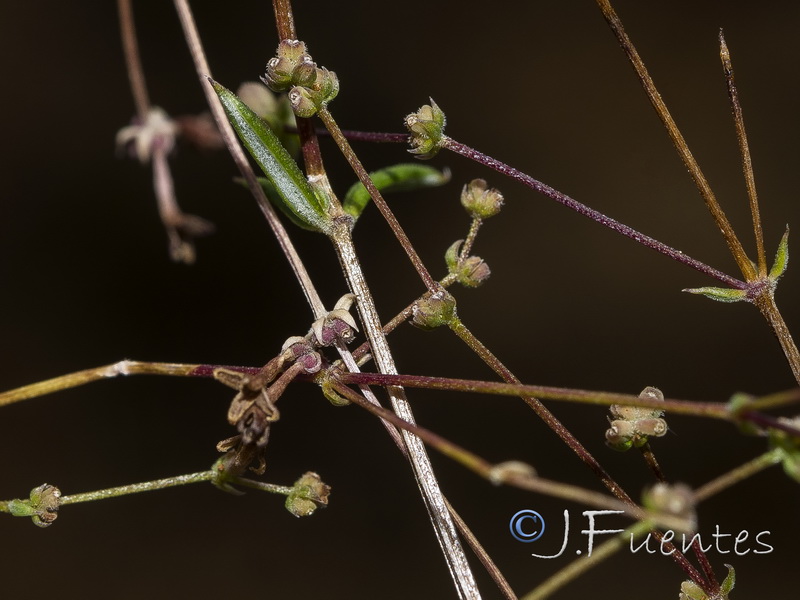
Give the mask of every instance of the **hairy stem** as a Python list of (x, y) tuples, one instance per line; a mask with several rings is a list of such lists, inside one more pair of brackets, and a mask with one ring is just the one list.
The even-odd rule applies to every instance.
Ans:
[(602, 13), (628, 58), (658, 116), (664, 125), (681, 159), (688, 170), (706, 205), (723, 236), (730, 251), (747, 282), (756, 278), (756, 272), (733, 228), (719, 204), (708, 182), (656, 87), (642, 60), (624, 29), (621, 21), (608, 0), (596, 0)]
[(800, 352), (775, 302), (774, 295), (770, 292), (760, 294), (754, 301), (754, 303), (769, 324), (778, 340), (791, 369), (796, 381), (800, 384)]
[(756, 190), (753, 166), (743, 117), (743, 112), (735, 82), (733, 69), (729, 50), (724, 37), (722, 29), (719, 33), (720, 56), (726, 81), (742, 162), (742, 167), (746, 185), (751, 212), (751, 216), (756, 244), (758, 267), (758, 275), (765, 278), (768, 272), (758, 198)]
[(610, 217), (577, 201), (563, 193), (508, 165), (452, 139), (445, 136), (443, 140), (443, 147), (490, 168), (519, 182), (594, 221), (674, 260), (682, 263), (733, 288), (745, 289), (747, 284), (689, 256)]

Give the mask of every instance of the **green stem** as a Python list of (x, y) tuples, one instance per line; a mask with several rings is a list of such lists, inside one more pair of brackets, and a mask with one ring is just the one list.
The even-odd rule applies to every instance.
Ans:
[(726, 489), (765, 469), (781, 461), (782, 453), (782, 449), (776, 448), (765, 453), (726, 473), (696, 489), (694, 495), (696, 502), (701, 502)]
[(592, 553), (581, 557), (560, 570), (522, 598), (520, 600), (542, 600), (596, 566), (628, 544), (630, 539), (639, 537), (645, 534), (652, 528), (653, 524), (646, 521), (640, 521), (614, 537), (593, 549)]
[(134, 484), (65, 496), (60, 498), (60, 505), (64, 505), (113, 498), (136, 493), (165, 489), (182, 485), (210, 481), (218, 477), (218, 473), (213, 470), (205, 471)]

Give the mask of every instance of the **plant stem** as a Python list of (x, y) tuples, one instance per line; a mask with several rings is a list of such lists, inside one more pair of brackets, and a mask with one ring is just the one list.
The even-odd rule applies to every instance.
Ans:
[(91, 382), (119, 376), (144, 374), (195, 377), (213, 377), (213, 371), (219, 368), (250, 373), (258, 373), (258, 368), (209, 365), (168, 363), (123, 360), (113, 364), (84, 370), (42, 381), (0, 393), (0, 406), (6, 405), (86, 384)]
[(316, 318), (326, 315), (322, 301), (305, 267), (287, 233), (266, 196), (226, 116), (220, 101), (207, 80), (211, 73), (193, 16), (187, 0), (174, 0), (175, 5), (194, 64), (209, 106), (227, 147), (235, 163), (262, 211), (297, 279)]
[(800, 384), (800, 353), (786, 324), (775, 302), (774, 296), (771, 291), (766, 291), (756, 297), (753, 302), (770, 325), (782, 348), (796, 381)]
[(123, 47), (131, 89), (140, 123), (145, 123), (150, 107), (150, 103), (139, 52), (131, 0), (117, 0)]
[(759, 206), (755, 183), (753, 166), (746, 132), (744, 124), (743, 113), (735, 81), (730, 54), (725, 39), (721, 28), (719, 34), (720, 56), (726, 81), (742, 162), (742, 167), (746, 184), (757, 251), (758, 274), (761, 278), (766, 277), (768, 273)]
[(686, 522), (682, 519), (668, 515), (652, 515), (634, 503), (625, 501), (594, 491), (528, 474), (522, 475), (503, 468), (503, 464), (495, 465), (430, 430), (412, 423), (381, 407), (373, 405), (362, 398), (354, 391), (342, 385), (334, 384), (336, 391), (359, 406), (380, 417), (389, 421), (406, 432), (411, 433), (440, 452), (484, 478), (496, 484), (502, 483), (530, 491), (547, 495), (581, 504), (590, 505), (598, 508), (622, 511), (636, 519), (655, 518), (660, 522), (676, 529), (686, 529)]
[(327, 108), (322, 108), (318, 114), (353, 170), (370, 195), (373, 201), (380, 211), (408, 256), (427, 289), (433, 292), (439, 287), (428, 271), (399, 223), (360, 161), (354, 152)]
[[(554, 415), (537, 399), (531, 396), (521, 397), (536, 413), (600, 479), (605, 486), (619, 499), (627, 504), (636, 505), (628, 495), (605, 470), (594, 457)], [(449, 325), (452, 330), (491, 368), (505, 381), (509, 383), (520, 383), (514, 374), (487, 348), (470, 332), (456, 315)], [(690, 578), (708, 591), (710, 587), (699, 572), (688, 560), (685, 555), (669, 543), (670, 550), (674, 548), (671, 557)]]
[(561, 192), (510, 166), (450, 138), (445, 136), (443, 140), (443, 147), (490, 168), (519, 182), (590, 219), (672, 259), (684, 264), (735, 289), (745, 289), (747, 284), (695, 259), (606, 215), (581, 203)]
[(730, 471), (709, 482), (695, 490), (694, 495), (696, 502), (699, 503), (728, 488), (765, 469), (781, 461), (782, 453), (782, 449), (776, 448), (765, 453)]
[(337, 379), (344, 383), (379, 385), (387, 386), (400, 385), (407, 387), (516, 396), (535, 396), (540, 399), (577, 402), (588, 404), (608, 406), (615, 404), (648, 408), (661, 408), (671, 413), (729, 419), (731, 415), (726, 405), (713, 402), (699, 402), (667, 399), (663, 400), (641, 398), (637, 395), (522, 384), (517, 382), (512, 383), (412, 375), (391, 375), (364, 372), (356, 374), (352, 373), (342, 373), (337, 375)]
[(593, 549), (591, 555), (585, 555), (567, 565), (523, 597), (520, 600), (543, 600), (555, 592), (617, 552), (623, 547), (628, 544), (631, 539), (640, 537), (648, 532), (654, 524), (646, 521), (641, 521), (631, 526), (622, 532)]
[[(551, 429), (591, 468), (613, 495), (623, 501), (634, 504), (630, 497), (611, 477), (591, 454), (553, 414), (537, 399), (531, 396), (526, 395), (521, 397)], [(520, 384), (519, 379), (487, 348), (481, 343), (456, 315), (449, 325), (452, 331), (460, 338), (491, 368), (507, 383)]]
[[(418, 484), (459, 594), (460, 598), (480, 598), (479, 592), (443, 497), (422, 441), (416, 436), (404, 430), (402, 434), (415, 475)], [(342, 221), (334, 221), (331, 239), (337, 252), (351, 291), (355, 294), (358, 310), (378, 368), (382, 373), (397, 374), (393, 358), (387, 342), (369, 289), (359, 263), (348, 224)], [(405, 422), (414, 423), (413, 415), (402, 387), (388, 387), (388, 391), (394, 411)]]
[(664, 125), (677, 151), (690, 174), (715, 222), (722, 233), (730, 251), (746, 280), (750, 281), (756, 277), (755, 269), (751, 263), (724, 212), (720, 206), (703, 173), (669, 111), (631, 40), (627, 35), (619, 18), (608, 0), (596, 0), (603, 15), (625, 52), (658, 116)]
[(60, 497), (60, 505), (100, 500), (136, 493), (158, 490), (183, 485), (214, 480), (219, 475), (213, 470), (205, 471), (134, 484), (65, 496)]

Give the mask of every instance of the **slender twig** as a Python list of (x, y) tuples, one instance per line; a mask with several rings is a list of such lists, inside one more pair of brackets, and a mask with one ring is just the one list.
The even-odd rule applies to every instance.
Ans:
[(731, 414), (725, 404), (710, 402), (699, 402), (682, 400), (641, 398), (637, 395), (524, 384), (515, 382), (500, 382), (414, 375), (393, 375), (374, 373), (342, 373), (336, 377), (344, 383), (350, 383), (388, 386), (393, 385), (402, 385), (406, 387), (518, 396), (535, 396), (540, 399), (577, 402), (589, 404), (609, 406), (613, 404), (663, 409), (671, 413), (729, 419)]
[(60, 505), (65, 505), (118, 497), (130, 494), (165, 489), (182, 485), (210, 481), (218, 477), (218, 473), (212, 469), (206, 471), (166, 478), (145, 482), (64, 496), (60, 497)]
[(585, 573), (590, 569), (595, 567), (627, 545), (629, 541), (645, 534), (651, 529), (653, 523), (642, 521), (631, 526), (622, 532), (604, 542), (593, 549), (591, 554), (585, 555), (575, 560), (565, 567), (558, 571), (530, 592), (521, 598), (521, 600), (542, 600), (548, 597), (558, 590)]
[(639, 448), (640, 451), (647, 464), (657, 481), (662, 482), (666, 482), (666, 478), (651, 447), (649, 442), (647, 442)]
[(724, 37), (722, 29), (719, 30), (720, 55), (731, 105), (742, 162), (742, 166), (746, 184), (757, 251), (758, 273), (759, 277), (766, 277), (768, 269), (766, 259), (758, 199), (756, 189), (752, 161), (743, 117), (743, 113), (735, 81), (730, 53)]
[(226, 145), (235, 163), (250, 189), (275, 236), (297, 279), (316, 318), (326, 315), (322, 301), (305, 267), (287, 233), (266, 196), (239, 143), (236, 135), (228, 121), (220, 101), (207, 81), (211, 73), (193, 16), (187, 0), (174, 0), (175, 5), (194, 64), (208, 103)]
[(253, 374), (258, 372), (258, 368), (217, 365), (169, 363), (123, 360), (116, 363), (79, 371), (28, 385), (0, 393), (0, 406), (6, 405), (86, 384), (91, 382), (120, 376), (146, 374), (191, 377), (213, 377), (213, 371), (220, 368)]
[[(632, 499), (606, 471), (594, 457), (554, 415), (536, 398), (531, 396), (522, 396), (522, 398), (534, 411), (578, 456), (596, 475), (613, 495), (622, 501), (631, 505), (635, 505)], [(469, 330), (458, 317), (455, 317), (448, 326), (491, 368), (507, 383), (520, 383), (519, 379), (486, 347)], [(669, 543), (670, 549), (674, 549), (670, 556), (688, 576), (705, 590), (710, 591), (711, 587), (696, 568), (689, 562), (685, 555)], [(657, 537), (662, 534), (655, 532)]]
[(774, 296), (771, 291), (766, 291), (755, 298), (753, 302), (767, 321), (772, 329), (774, 334), (778, 340), (791, 369), (796, 381), (800, 384), (800, 351), (795, 343), (786, 323), (775, 302)]
[(132, 0), (117, 0), (123, 47), (131, 89), (139, 120), (144, 123), (150, 108), (150, 103), (139, 52), (132, 6)]
[[(443, 497), (422, 441), (414, 435), (404, 430), (402, 434), (415, 475), (418, 484), (459, 594), (463, 598), (480, 598), (479, 592)], [(383, 332), (378, 314), (354, 247), (349, 225), (343, 221), (334, 221), (331, 237), (350, 288), (356, 297), (357, 306), (366, 335), (369, 340), (374, 360), (382, 373), (397, 374), (394, 360)], [(402, 387), (389, 387), (388, 391), (394, 411), (403, 421), (414, 423), (413, 414)]]
[(508, 600), (517, 600), (517, 596), (504, 576), (485, 549), (480, 543), (474, 534), (449, 501), (445, 497), (445, 501), (449, 511), (460, 534), (475, 554), (490, 576), (497, 585), (504, 597)]
[(765, 453), (730, 471), (703, 485), (695, 490), (694, 495), (695, 500), (699, 503), (759, 472), (771, 466), (780, 462), (783, 450), (776, 448)]
[(326, 107), (319, 111), (319, 115), (328, 130), (353, 170), (370, 195), (373, 201), (387, 222), (409, 258), (426, 287), (431, 291), (436, 291), (438, 285), (430, 274), (399, 223), (355, 153), (352, 148)]
[(583, 204), (546, 184), (504, 163), (452, 139), (444, 136), (442, 147), (475, 161), (515, 180), (577, 212), (582, 215), (645, 246), (686, 265), (733, 288), (740, 289), (747, 289), (747, 284), (695, 259), (604, 214)]
[(746, 280), (750, 281), (756, 278), (756, 272), (733, 228), (719, 204), (708, 182), (662, 98), (636, 49), (625, 31), (619, 18), (608, 0), (596, 0), (599, 7), (634, 69), (646, 93), (658, 116), (664, 125), (681, 159), (688, 170), (706, 205), (723, 236), (730, 251)]
[(334, 384), (335, 390), (352, 402), (374, 414), (391, 422), (404, 431), (410, 432), (440, 452), (493, 483), (503, 483), (526, 490), (544, 494), (570, 501), (605, 509), (622, 511), (635, 519), (657, 519), (660, 523), (679, 529), (687, 529), (687, 524), (683, 519), (664, 514), (652, 515), (634, 503), (625, 501), (587, 489), (527, 474), (523, 475), (512, 469), (504, 469), (502, 465), (495, 465), (430, 430), (402, 419), (394, 413), (365, 401), (357, 392), (339, 384)]

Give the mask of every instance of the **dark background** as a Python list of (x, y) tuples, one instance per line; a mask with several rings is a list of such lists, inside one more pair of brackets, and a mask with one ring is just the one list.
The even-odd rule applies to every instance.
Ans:
[[(304, 334), (312, 320), (302, 295), (251, 197), (230, 183), (235, 169), (227, 156), (180, 146), (172, 162), (179, 200), (185, 209), (216, 222), (218, 233), (199, 242), (196, 266), (171, 264), (153, 198), (149, 169), (115, 156), (114, 134), (133, 114), (113, 2), (1, 3), (0, 56), (3, 147), (0, 213), (0, 390), (125, 358), (261, 366), (290, 335)], [(734, 263), (597, 8), (590, 2), (426, 2), (372, 4), (296, 1), (298, 31), (319, 63), (337, 72), (343, 88), (331, 107), (342, 128), (398, 132), (403, 116), (433, 97), (448, 115), (448, 134), (506, 161), (590, 205), (735, 276)], [(267, 480), (289, 484), (305, 470), (317, 470), (333, 488), (330, 507), (308, 519), (290, 517), (279, 498), (253, 492), (235, 498), (206, 485), (66, 507), (52, 528), (39, 531), (26, 519), (1, 519), (0, 578), (3, 597), (123, 598), (210, 597), (450, 598), (452, 587), (409, 470), (375, 419), (355, 408), (335, 409), (312, 386), (296, 385), (285, 396), (269, 447)], [(758, 394), (790, 388), (794, 380), (769, 329), (752, 306), (717, 304), (679, 291), (714, 282), (458, 157), (443, 154), (434, 164), (452, 168), (454, 182), (443, 189), (389, 200), (434, 275), (444, 275), (444, 249), (467, 233), (468, 220), (458, 203), (459, 187), (472, 177), (484, 177), (506, 193), (507, 207), (481, 231), (476, 250), (494, 270), (491, 280), (478, 290), (455, 289), (462, 318), (525, 382), (635, 393), (652, 384), (676, 398), (725, 401), (737, 390)], [(797, 228), (799, 7), (794, 2), (706, 2), (617, 2), (617, 8), (745, 245), (753, 246), (743, 182), (717, 51), (717, 29), (723, 25), (733, 56), (755, 161), (770, 260), (786, 223)], [(0, 498), (22, 497), (45, 481), (68, 494), (206, 469), (216, 459), (215, 442), (232, 434), (224, 418), (232, 393), (211, 381), (144, 377), (101, 382), (2, 409)], [(434, 453), (442, 487), (521, 595), (585, 547), (581, 506), (490, 485)], [(518, 399), (415, 391), (409, 394), (419, 422), (493, 461), (524, 459), (545, 476), (600, 490), (600, 484)], [(737, 598), (767, 597), (791, 591), (798, 556), (797, 485), (776, 467), (700, 506), (701, 533), (771, 530), (769, 555), (709, 554), (720, 578), (729, 562), (738, 570)], [(268, 2), (194, 3), (215, 78), (230, 87), (259, 77), (277, 42)], [(152, 101), (174, 115), (201, 112), (205, 103), (170, 2), (136, 4), (143, 58)], [(672, 416), (670, 434), (653, 444), (669, 479), (699, 485), (764, 451), (766, 443), (715, 421)], [(625, 552), (555, 596), (676, 598), (683, 574), (667, 559)], [(387, 319), (424, 290), (375, 209), (370, 209), (354, 234), (383, 319)], [(493, 379), (491, 372), (445, 331), (426, 333), (405, 326), (391, 337), (401, 372)], [(640, 457), (605, 449), (606, 410), (557, 404), (551, 408), (635, 497), (651, 481)], [(346, 291), (329, 243), (321, 235), (293, 231), (302, 254), (328, 305)], [(554, 536), (526, 546), (508, 535), (508, 518), (522, 508), (535, 508), (550, 521)], [(790, 328), (798, 327), (798, 277), (791, 267), (776, 294)], [(409, 159), (403, 147), (358, 147), (368, 169)], [(556, 551), (560, 514), (570, 508), (574, 524), (568, 553), (550, 562), (530, 557)], [(354, 179), (328, 144), (328, 167), (339, 190)], [(485, 598), (497, 597), (492, 585), (476, 566)]]

